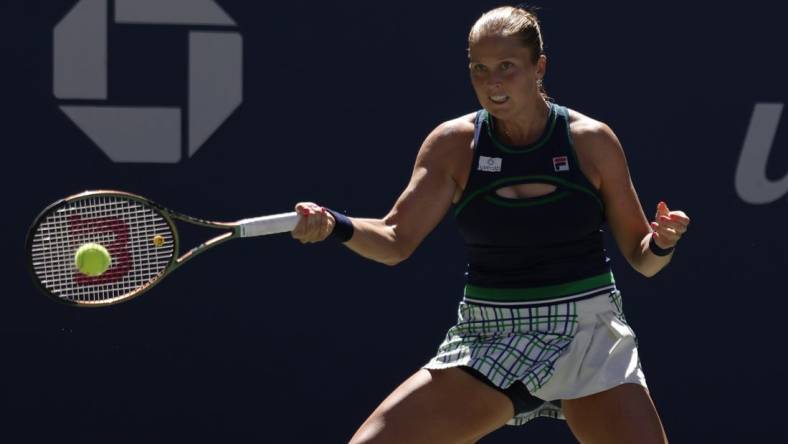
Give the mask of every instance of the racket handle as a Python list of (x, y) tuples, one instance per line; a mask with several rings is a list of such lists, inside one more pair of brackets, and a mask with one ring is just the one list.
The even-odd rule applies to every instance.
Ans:
[(295, 212), (291, 212), (252, 218), (244, 219), (237, 222), (240, 232), (240, 237), (250, 237), (274, 234), (292, 231), (298, 223), (300, 216)]

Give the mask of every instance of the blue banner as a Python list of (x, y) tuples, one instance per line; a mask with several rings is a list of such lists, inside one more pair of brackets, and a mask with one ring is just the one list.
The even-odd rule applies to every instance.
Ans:
[[(285, 235), (230, 242), (195, 260), (135, 301), (107, 308), (79, 309), (56, 304), (37, 291), (29, 277), (24, 241), (30, 224), (48, 203), (86, 189), (119, 189), (146, 196), (174, 210), (210, 220), (231, 220), (292, 210), (295, 202), (311, 200), (354, 216), (383, 217), (407, 183), (419, 144), (438, 123), (478, 110), (467, 69), (467, 32), (480, 15), (497, 2), (284, 2), (73, 0), (38, 2), (12, 0), (2, 5), (3, 146), (5, 155), (2, 269), (9, 284), (0, 316), (2, 417), (30, 442), (183, 441), (345, 443), (373, 409), (399, 383), (431, 358), (455, 318), (464, 282), (465, 256), (454, 219), (449, 214), (409, 260), (393, 268), (365, 260), (336, 243), (302, 245)], [(782, 233), (788, 220), (788, 138), (784, 106), (787, 99), (783, 4), (757, 1), (731, 8), (705, 2), (667, 5), (566, 1), (547, 2), (539, 8), (548, 59), (545, 87), (554, 101), (609, 124), (621, 140), (641, 203), (651, 219), (660, 200), (691, 215), (692, 225), (668, 267), (650, 280), (633, 271), (608, 235), (608, 251), (630, 324), (638, 334), (641, 357), (649, 387), (672, 443), (784, 442), (788, 437), (783, 424), (782, 310), (788, 308), (780, 276), (788, 267), (788, 241)], [(538, 420), (524, 428), (506, 427), (483, 442), (576, 442), (563, 421)], [(187, 249), (212, 235), (211, 230), (183, 227), (182, 242)]]

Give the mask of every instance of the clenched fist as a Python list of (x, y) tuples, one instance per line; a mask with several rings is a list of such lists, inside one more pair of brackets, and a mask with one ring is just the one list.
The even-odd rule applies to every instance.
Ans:
[(295, 210), (301, 217), (298, 223), (291, 233), (292, 237), (303, 243), (313, 243), (325, 240), (333, 230), (335, 223), (334, 217), (324, 208), (312, 202), (300, 202), (295, 205)]

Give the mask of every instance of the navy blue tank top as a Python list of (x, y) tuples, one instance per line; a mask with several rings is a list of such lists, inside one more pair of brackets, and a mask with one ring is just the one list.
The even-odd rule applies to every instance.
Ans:
[[(603, 243), (604, 205), (600, 194), (580, 170), (569, 129), (569, 116), (565, 107), (551, 103), (547, 123), (541, 138), (529, 146), (509, 146), (496, 139), (493, 129), (494, 119), (486, 110), (478, 111), (475, 122), (474, 153), (470, 174), (464, 192), (454, 208), (454, 213), (466, 246), (468, 261), (465, 297), (471, 301), (493, 303), (543, 302), (550, 300), (579, 299), (596, 295), (615, 287)], [(495, 190), (511, 185), (534, 183), (554, 185), (556, 191), (534, 198), (509, 198), (498, 195)]]

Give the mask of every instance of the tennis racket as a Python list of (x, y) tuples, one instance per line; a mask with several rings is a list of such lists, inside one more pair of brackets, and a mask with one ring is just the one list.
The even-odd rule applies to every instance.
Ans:
[[(55, 202), (42, 211), (29, 230), (26, 243), (30, 270), (34, 281), (43, 292), (57, 301), (76, 306), (106, 306), (126, 301), (148, 291), (170, 273), (197, 255), (234, 238), (259, 236), (292, 231), (301, 217), (294, 212), (245, 219), (234, 222), (212, 222), (177, 213), (140, 196), (118, 191), (84, 191)], [(75, 252), (85, 243), (97, 243), (105, 247), (111, 258), (110, 267), (99, 276), (89, 276), (80, 272), (75, 263)], [(224, 231), (179, 256), (179, 239), (175, 219), (192, 224)]]

